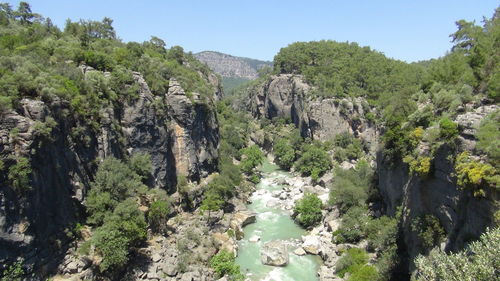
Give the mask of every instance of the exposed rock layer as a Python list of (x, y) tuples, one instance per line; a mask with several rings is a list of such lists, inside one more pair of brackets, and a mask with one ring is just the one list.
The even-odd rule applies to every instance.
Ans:
[[(30, 190), (23, 192), (16, 191), (8, 184), (5, 172), (1, 177), (0, 202), (0, 263), (18, 256), (24, 257), (26, 265), (47, 264), (47, 269), (56, 267), (60, 262), (56, 253), (63, 253), (67, 247), (67, 239), (64, 229), (72, 229), (84, 212), (83, 203), (100, 159), (106, 157), (125, 158), (134, 153), (147, 153), (151, 155), (153, 168), (150, 178), (150, 185), (166, 189), (170, 193), (175, 193), (176, 174), (183, 174), (195, 181), (217, 169), (217, 150), (219, 139), (218, 124), (212, 100), (201, 102), (195, 93), (190, 100), (176, 81), (171, 79), (169, 89), (165, 96), (154, 96), (140, 74), (134, 72), (134, 77), (139, 86), (138, 98), (102, 108), (97, 126), (92, 127), (71, 112), (69, 102), (55, 97), (42, 100), (23, 99), (18, 109), (0, 116), (0, 151), (8, 169), (18, 157), (26, 157), (29, 161), (32, 171), (30, 175)], [(37, 132), (35, 124), (46, 121), (48, 117), (54, 118), (56, 124), (48, 137)], [(96, 71), (89, 68), (83, 68), (84, 72)]]

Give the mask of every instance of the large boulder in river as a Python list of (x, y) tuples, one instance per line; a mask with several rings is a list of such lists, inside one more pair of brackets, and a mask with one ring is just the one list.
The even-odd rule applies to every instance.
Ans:
[(265, 244), (264, 245), (261, 250), (261, 261), (264, 265), (279, 266), (286, 266), (289, 261), (289, 257), (287, 249), (287, 245), (283, 241), (278, 240), (272, 241)]
[(230, 227), (234, 230), (236, 238), (239, 240), (243, 238), (244, 234), (242, 228), (247, 225), (256, 221), (256, 214), (248, 211), (241, 211), (234, 214), (232, 219), (230, 223)]
[(319, 254), (320, 250), (321, 243), (319, 237), (315, 235), (308, 235), (302, 237), (303, 242), (302, 247), (306, 252), (310, 254), (317, 255)]

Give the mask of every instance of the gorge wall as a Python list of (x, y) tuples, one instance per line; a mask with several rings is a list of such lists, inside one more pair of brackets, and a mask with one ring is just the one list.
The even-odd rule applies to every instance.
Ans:
[[(425, 252), (416, 232), (411, 229), (412, 222), (418, 217), (429, 214), (437, 217), (447, 236), (440, 247), (446, 250), (455, 251), (463, 248), (467, 242), (478, 238), (493, 221), (494, 201), (499, 199), (499, 193), (491, 189), (484, 198), (474, 197), (469, 190), (465, 190), (457, 185), (452, 157), (455, 152), (449, 145), (442, 145), (437, 151), (432, 162), (432, 172), (425, 179), (412, 174), (407, 164), (400, 160), (396, 164), (385, 161), (380, 137), (383, 133), (383, 128), (379, 127), (368, 118), (368, 113), (377, 113), (362, 98), (352, 99), (313, 97), (314, 88), (307, 84), (301, 75), (282, 74), (272, 76), (248, 89), (249, 96), (244, 102), (246, 108), (257, 118), (283, 118), (291, 120), (301, 132), (302, 136), (323, 141), (332, 140), (337, 134), (348, 132), (368, 143), (370, 157), (376, 158), (378, 186), (387, 214), (394, 215), (398, 207), (402, 207), (402, 217), (401, 221), (403, 257), (409, 270), (413, 270), (412, 260), (420, 253)], [(475, 133), (482, 119), (488, 114), (496, 110), (497, 106), (471, 105), (454, 120), (459, 126), (460, 134), (455, 144), (459, 151), (473, 151), (475, 144)]]
[[(168, 91), (163, 96), (153, 95), (140, 73), (136, 72), (132, 75), (139, 86), (137, 98), (112, 104), (100, 110), (100, 119), (94, 127), (85, 125), (83, 120), (70, 113), (69, 101), (54, 97), (47, 99), (22, 99), (19, 108), (3, 115), (0, 121), (0, 151), (7, 167), (12, 166), (12, 159), (27, 158), (31, 169), (29, 180), (30, 190), (16, 191), (8, 184), (7, 173), (3, 173), (1, 180), (0, 199), (0, 263), (18, 256), (23, 257), (27, 266), (43, 265), (47, 268), (54, 268), (60, 261), (59, 254), (69, 247), (65, 231), (70, 229), (85, 216), (83, 204), (99, 161), (106, 156), (124, 159), (135, 153), (147, 153), (151, 155), (153, 169), (149, 180), (152, 186), (163, 188), (170, 194), (176, 192), (176, 175), (184, 175), (196, 181), (217, 169), (219, 135), (217, 118), (212, 98), (203, 100), (194, 92), (189, 97), (175, 79), (170, 80)], [(37, 127), (51, 117), (55, 122), (48, 134), (41, 134)], [(204, 77), (217, 89), (221, 88), (217, 79), (213, 77)], [(80, 68), (86, 75), (96, 70), (84, 66)]]

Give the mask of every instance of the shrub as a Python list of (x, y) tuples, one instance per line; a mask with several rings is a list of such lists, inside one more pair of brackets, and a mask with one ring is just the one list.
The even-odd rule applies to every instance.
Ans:
[(446, 118), (442, 118), (439, 122), (440, 133), (440, 137), (446, 140), (452, 140), (456, 137), (458, 136), (458, 127), (456, 123), (445, 117)]
[(12, 98), (10, 97), (4, 96), (0, 96), (0, 115), (7, 112), (12, 109)]
[(353, 271), (352, 273), (347, 280), (348, 281), (371, 281), (376, 280), (379, 278), (379, 274), (374, 266), (368, 265), (363, 265), (361, 266), (357, 266), (352, 269)]
[(369, 192), (372, 186), (373, 176), (373, 170), (366, 161), (359, 161), (355, 169), (344, 170), (340, 168), (336, 168), (333, 184), (330, 190), (330, 204), (334, 204), (338, 206), (341, 212), (344, 213), (353, 206), (364, 206), (369, 197)]
[(239, 265), (235, 264), (235, 259), (233, 254), (225, 250), (221, 250), (215, 255), (211, 258), (210, 263), (211, 267), (216, 271), (217, 278), (221, 278), (226, 275), (229, 275), (230, 280), (243, 280), (244, 276), (241, 274)]
[(148, 221), (150, 225), (150, 226), (155, 232), (159, 233), (163, 232), (169, 213), (169, 205), (167, 201), (161, 200), (155, 200), (151, 205), (149, 209), (148, 216)]
[(100, 254), (103, 258), (99, 266), (101, 272), (107, 271), (109, 269), (116, 270), (124, 266), (128, 261), (128, 241), (119, 230), (114, 229), (102, 228), (97, 229), (92, 238), (93, 243)]
[(447, 254), (438, 248), (433, 249), (428, 256), (419, 256), (415, 259), (416, 271), (413, 280), (422, 281), (453, 280), (464, 280), (465, 277), (468, 280), (498, 280), (498, 270), (500, 267), (500, 261), (498, 257), (498, 250), (500, 247), (500, 228), (498, 228), (488, 230), (482, 234), (479, 240), (471, 243), (465, 250), (455, 253)]
[(367, 227), (369, 223), (370, 219), (367, 214), (368, 214), (368, 210), (364, 207), (351, 207), (347, 212), (342, 218), (340, 229), (338, 231), (335, 238), (337, 243), (346, 243), (344, 242), (352, 243), (356, 243), (366, 236), (367, 231)]
[(368, 261), (368, 257), (367, 253), (363, 249), (357, 248), (349, 248), (341, 257), (336, 264), (336, 271), (339, 276), (344, 277), (345, 273), (349, 272), (351, 274), (357, 270), (359, 266), (365, 265)]
[(264, 161), (264, 155), (260, 149), (257, 145), (253, 145), (248, 147), (241, 150), (242, 155), (243, 155), (240, 167), (242, 171), (248, 174), (251, 174), (252, 170), (259, 165)]
[(330, 169), (332, 165), (330, 157), (324, 149), (315, 145), (307, 145), (304, 150), (304, 152), (295, 164), (298, 171), (304, 175), (311, 176), (313, 180), (318, 180), (322, 174)]
[(151, 176), (152, 166), (151, 158), (150, 154), (146, 153), (134, 153), (130, 158), (128, 162), (129, 167), (144, 180)]
[(487, 154), (492, 163), (496, 163), (500, 162), (500, 138), (499, 134), (500, 128), (500, 110), (497, 110), (486, 117), (481, 123), (476, 135), (478, 140), (477, 144), (477, 148), (481, 151)]
[(292, 167), (295, 160), (296, 154), (295, 150), (287, 140), (282, 138), (278, 140), (275, 144), (273, 148), (274, 155), (276, 156), (276, 162), (280, 168), (287, 170), (288, 170)]
[(479, 197), (483, 197), (486, 195), (484, 189), (483, 191), (483, 186), (489, 184), (493, 186), (497, 186), (500, 182), (500, 176), (498, 170), (494, 167), (488, 164), (479, 162), (471, 159), (468, 152), (463, 152), (458, 155), (455, 161), (455, 174), (457, 178), (457, 184), (464, 188), (468, 188), (472, 190), (474, 196)]
[(32, 171), (30, 163), (28, 159), (24, 157), (16, 158), (16, 164), (9, 167), (8, 178), (13, 188), (18, 192), (22, 192), (31, 189), (29, 181), (29, 177)]
[(311, 227), (316, 225), (321, 221), (322, 217), (322, 213), (321, 211), (322, 207), (322, 203), (316, 194), (311, 194), (307, 193), (309, 194), (305, 194), (303, 198), (296, 201), (295, 203), (294, 212), (297, 214), (296, 219), (302, 226), (307, 227)]
[(23, 260), (21, 259), (8, 266), (7, 265), (2, 273), (2, 278), (1, 276), (0, 281), (19, 281), (23, 280), (23, 276), (25, 273), (25, 271), (23, 267)]
[(430, 249), (435, 246), (439, 244), (445, 237), (445, 232), (438, 218), (433, 215), (425, 215), (414, 218), (411, 224), (412, 231), (416, 232), (419, 238), (420, 242), (424, 248), (424, 250)]
[(414, 157), (409, 155), (404, 158), (403, 161), (409, 165), (410, 171), (412, 173), (417, 174), (421, 177), (424, 178), (428, 176), (430, 172), (431, 168), (431, 160), (433, 160), (429, 157), (419, 157), (415, 159)]

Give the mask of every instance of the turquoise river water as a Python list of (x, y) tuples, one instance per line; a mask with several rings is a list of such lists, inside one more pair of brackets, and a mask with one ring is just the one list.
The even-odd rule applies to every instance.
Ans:
[[(297, 225), (292, 219), (287, 211), (281, 209), (279, 206), (271, 207), (266, 206), (268, 200), (272, 199), (271, 192), (282, 189), (282, 186), (272, 183), (273, 179), (284, 177), (290, 177), (289, 173), (279, 170), (277, 166), (266, 161), (262, 166), (263, 177), (261, 181), (257, 186), (257, 191), (253, 193), (251, 199), (252, 203), (248, 205), (248, 209), (256, 213), (257, 217), (256, 223), (250, 224), (244, 228), (244, 238), (239, 241), (238, 256), (235, 261), (240, 265), (242, 273), (246, 276), (246, 280), (258, 281), (314, 281), (318, 280), (316, 273), (321, 262), (319, 257), (310, 255), (298, 256), (293, 253), (294, 247), (288, 247), (289, 256), (290, 260), (288, 265), (284, 267), (278, 267), (263, 265), (260, 258), (260, 248), (267, 242), (275, 240), (299, 241), (302, 235), (306, 235), (306, 231)], [(256, 242), (250, 242), (249, 239), (256, 236), (260, 237), (260, 241)]]

